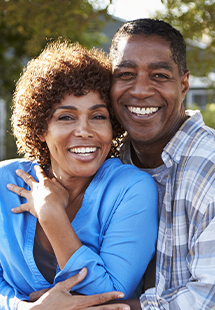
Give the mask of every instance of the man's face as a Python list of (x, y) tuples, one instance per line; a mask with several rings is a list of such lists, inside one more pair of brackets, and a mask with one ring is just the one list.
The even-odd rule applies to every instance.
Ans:
[(145, 144), (156, 146), (157, 144), (165, 146), (181, 125), (186, 118), (183, 103), (182, 103), (189, 86), (188, 80), (189, 72), (185, 73), (182, 77), (179, 74), (178, 66), (173, 60), (169, 42), (158, 36), (154, 36), (132, 35), (132, 36), (124, 38), (119, 42), (118, 49), (118, 58), (113, 61), (113, 81), (111, 91), (111, 98), (114, 111), (117, 118), (130, 136), (134, 145)]

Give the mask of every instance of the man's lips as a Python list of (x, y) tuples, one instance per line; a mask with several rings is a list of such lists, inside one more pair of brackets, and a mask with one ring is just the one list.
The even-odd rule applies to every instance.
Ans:
[(75, 154), (86, 156), (87, 156), (95, 152), (96, 152), (97, 148), (98, 147), (73, 147), (75, 148), (70, 148), (69, 151)]
[(139, 116), (140, 115), (151, 115), (156, 112), (157, 112), (159, 108), (157, 107), (149, 107), (145, 108), (145, 107), (140, 108), (142, 107), (127, 106), (127, 107), (130, 112), (135, 114)]

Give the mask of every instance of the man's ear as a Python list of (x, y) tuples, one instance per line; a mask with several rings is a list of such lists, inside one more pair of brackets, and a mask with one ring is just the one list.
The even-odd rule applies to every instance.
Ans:
[(184, 98), (186, 94), (189, 89), (189, 73), (190, 73), (188, 69), (181, 78), (181, 91), (183, 96), (184, 94)]

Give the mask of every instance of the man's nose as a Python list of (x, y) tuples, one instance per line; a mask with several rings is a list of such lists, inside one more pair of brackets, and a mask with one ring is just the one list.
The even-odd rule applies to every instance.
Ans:
[(151, 96), (154, 95), (155, 91), (149, 77), (145, 75), (138, 75), (134, 81), (131, 88), (129, 89), (129, 93), (133, 96), (139, 99), (143, 99)]

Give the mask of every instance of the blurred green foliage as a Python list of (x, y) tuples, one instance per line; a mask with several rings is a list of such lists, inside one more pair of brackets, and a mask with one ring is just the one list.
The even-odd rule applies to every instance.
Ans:
[[(16, 157), (16, 148), (13, 137), (11, 135), (10, 122), (12, 94), (23, 67), (29, 59), (38, 55), (48, 42), (60, 37), (69, 39), (72, 42), (78, 42), (84, 46), (89, 48), (93, 46), (101, 46), (106, 41), (106, 37), (101, 31), (110, 17), (107, 13), (107, 7), (95, 10), (93, 5), (86, 0), (0, 0), (0, 98), (3, 98), (7, 103), (6, 154), (6, 158)], [(98, 1), (94, 0), (94, 5)]]
[(185, 0), (160, 0), (165, 6), (165, 13), (156, 12), (156, 18), (164, 19), (181, 32), (185, 39), (188, 47), (187, 58), (188, 67), (192, 75), (197, 76), (207, 76), (210, 72), (215, 70), (215, 0), (197, 0), (193, 1)]
[(209, 103), (205, 106), (207, 107), (203, 110), (202, 109), (201, 111), (197, 105), (188, 106), (187, 109), (196, 110), (200, 110), (204, 121), (206, 125), (214, 129), (215, 129), (215, 103)]

